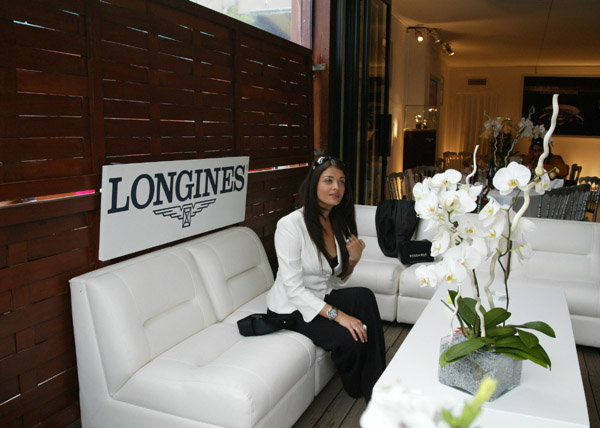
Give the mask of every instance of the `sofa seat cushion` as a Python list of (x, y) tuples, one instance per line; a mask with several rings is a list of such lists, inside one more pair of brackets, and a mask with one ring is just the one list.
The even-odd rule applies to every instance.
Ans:
[[(315, 397), (322, 390), (337, 371), (331, 357), (330, 352), (315, 346), (311, 340), (305, 336), (295, 332), (289, 331), (281, 332), (279, 334), (285, 334), (293, 338), (298, 341), (300, 345), (305, 347), (310, 355), (315, 351)], [(265, 313), (267, 309), (266, 299), (267, 291), (243, 305), (237, 310), (222, 322), (237, 325), (237, 321), (253, 313)]]
[(219, 323), (209, 327), (194, 335), (157, 357), (135, 373), (113, 397), (120, 401), (216, 426), (239, 427), (255, 426), (285, 395), (289, 390), (304, 382), (305, 386), (301, 392), (310, 402), (314, 393), (314, 371), (315, 351), (289, 332), (279, 332), (264, 336), (246, 338), (239, 335), (236, 324)]
[(352, 287), (359, 287), (357, 286), (367, 287), (377, 294), (392, 295), (397, 295), (398, 291), (398, 283), (403, 267), (396, 259), (390, 258), (390, 262), (384, 261), (361, 259), (358, 264), (357, 267), (349, 278), (347, 286)]

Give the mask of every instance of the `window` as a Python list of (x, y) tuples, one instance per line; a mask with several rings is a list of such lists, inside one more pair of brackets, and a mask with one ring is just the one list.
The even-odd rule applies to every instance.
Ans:
[(312, 0), (189, 0), (193, 2), (221, 13), (306, 47), (312, 48)]

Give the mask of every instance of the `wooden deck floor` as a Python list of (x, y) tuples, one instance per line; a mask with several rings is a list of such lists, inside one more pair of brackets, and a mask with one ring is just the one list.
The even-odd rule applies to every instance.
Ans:
[[(297, 422), (293, 428), (335, 428), (339, 427), (348, 428), (359, 428), (359, 419), (366, 406), (363, 399), (356, 400), (349, 397), (343, 390), (339, 377), (335, 376), (321, 392)], [(591, 428), (600, 428), (600, 349), (591, 347), (577, 346), (579, 361), (585, 392)], [(389, 363), (413, 325), (387, 322), (384, 325), (386, 344), (386, 358)]]

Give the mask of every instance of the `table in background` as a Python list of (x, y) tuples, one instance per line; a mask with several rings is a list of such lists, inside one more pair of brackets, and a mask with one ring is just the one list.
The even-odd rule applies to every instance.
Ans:
[[(532, 321), (544, 321), (554, 329), (557, 337), (553, 339), (541, 333), (536, 333), (552, 362), (552, 371), (546, 369), (530, 361), (524, 361), (521, 382), (518, 387), (495, 400), (484, 404), (484, 409), (474, 424), (486, 428), (526, 427), (531, 428), (590, 428), (584, 390), (571, 323), (564, 292), (560, 289), (529, 287), (513, 287), (510, 291), (510, 323), (516, 324)], [(449, 334), (449, 321), (452, 313), (441, 303), (447, 294), (446, 290), (438, 289), (377, 383), (377, 387), (393, 384), (399, 380), (402, 386), (410, 391), (419, 391), (427, 396), (459, 406), (472, 396), (442, 384), (438, 380), (439, 339)]]

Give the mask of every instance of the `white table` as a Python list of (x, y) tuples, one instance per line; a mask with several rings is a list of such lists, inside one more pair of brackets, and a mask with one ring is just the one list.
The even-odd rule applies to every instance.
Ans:
[[(530, 361), (524, 361), (520, 386), (491, 402), (485, 403), (484, 409), (473, 425), (488, 428), (528, 428), (589, 427), (589, 419), (574, 338), (564, 292), (558, 289), (544, 289), (533, 287), (513, 287), (510, 291), (510, 323), (522, 323), (530, 321), (544, 321), (554, 329), (557, 338), (553, 339), (536, 332), (552, 363), (552, 371), (547, 370)], [(439, 343), (441, 338), (449, 334), (449, 323), (451, 312), (440, 302), (448, 294), (444, 289), (438, 289), (377, 383), (376, 388), (393, 384), (399, 380), (402, 386), (411, 391), (417, 391), (436, 399), (441, 399), (460, 407), (464, 401), (472, 397), (468, 394), (442, 384), (438, 380)]]

